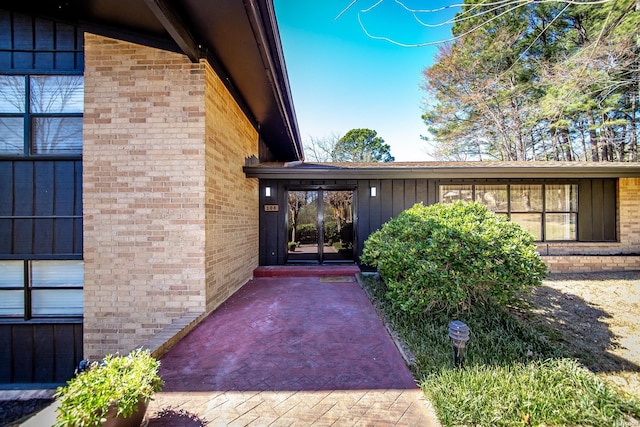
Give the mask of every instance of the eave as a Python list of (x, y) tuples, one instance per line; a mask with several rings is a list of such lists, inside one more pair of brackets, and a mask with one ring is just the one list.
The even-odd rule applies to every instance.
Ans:
[(53, 2), (49, 0), (24, 0), (1, 5), (2, 9), (48, 18), (80, 26), (85, 31), (185, 54), (192, 62), (207, 59), (259, 133), (259, 137), (278, 161), (294, 161), (303, 159), (303, 152), (276, 20), (272, 0), (68, 0), (64, 2)]
[(379, 179), (416, 179), (420, 178), (435, 179), (564, 179), (591, 178), (640, 178), (640, 164), (632, 163), (549, 162), (425, 162), (385, 163), (274, 163), (245, 166), (244, 171), (248, 178), (274, 179), (327, 180), (344, 179), (351, 180), (364, 179), (368, 180)]

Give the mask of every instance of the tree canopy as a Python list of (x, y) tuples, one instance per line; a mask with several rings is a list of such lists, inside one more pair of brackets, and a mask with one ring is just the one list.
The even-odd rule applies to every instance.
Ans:
[(440, 48), (434, 65), (424, 70), (425, 111), (423, 117), (436, 148), (433, 154), (436, 158), (451, 160), (489, 160), (638, 161), (638, 139), (640, 131), (640, 11), (635, 0), (605, 1), (587, 4), (554, 2), (485, 2), (481, 0), (465, 0), (452, 29), (455, 41)]
[(381, 137), (377, 136), (377, 132), (373, 130), (360, 128), (351, 130), (338, 140), (333, 149), (331, 157), (333, 161), (344, 162), (393, 162), (395, 159), (390, 152), (390, 147)]

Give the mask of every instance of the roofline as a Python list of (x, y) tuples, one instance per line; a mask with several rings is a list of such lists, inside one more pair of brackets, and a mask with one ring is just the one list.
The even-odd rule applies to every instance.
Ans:
[(262, 1), (266, 9), (266, 18), (261, 11), (257, 0), (249, 0), (245, 5), (249, 19), (254, 30), (265, 68), (280, 110), (288, 134), (287, 139), (291, 142), (296, 160), (303, 160), (304, 156), (302, 145), (298, 129), (296, 116), (289, 83), (274, 6), (272, 0)]
[(350, 166), (331, 164), (305, 164), (297, 166), (277, 165), (257, 165), (245, 166), (243, 170), (248, 178), (275, 179), (414, 179), (422, 178), (441, 179), (484, 179), (497, 178), (524, 179), (561, 178), (565, 179), (586, 178), (615, 178), (640, 177), (640, 164), (608, 164), (579, 163), (555, 165), (550, 162), (540, 163), (532, 162), (531, 166), (492, 163), (484, 166), (480, 163), (461, 162), (457, 164), (431, 165), (405, 163), (394, 167), (392, 163), (387, 164)]

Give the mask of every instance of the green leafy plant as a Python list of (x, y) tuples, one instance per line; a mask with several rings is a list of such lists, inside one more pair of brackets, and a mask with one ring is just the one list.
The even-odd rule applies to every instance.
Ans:
[(415, 316), (396, 307), (387, 296), (386, 286), (378, 275), (363, 275), (359, 278), (373, 303), (383, 314), (385, 320), (402, 340), (406, 353), (411, 355), (413, 373), (429, 401), (433, 404), (442, 426), (567, 426), (621, 426), (630, 424), (640, 417), (640, 400), (613, 386), (572, 359), (563, 345), (556, 340), (557, 331), (550, 326), (536, 325), (519, 315), (519, 309), (491, 304), (464, 312), (462, 319), (471, 329), (471, 339), (467, 346), (464, 369), (453, 368), (452, 347), (447, 324), (451, 319), (445, 312), (430, 312)]
[(387, 285), (389, 298), (400, 309), (416, 314), (435, 309), (459, 313), (490, 300), (506, 306), (517, 293), (526, 291), (541, 283), (546, 274), (546, 267), (536, 250), (533, 237), (517, 224), (502, 216), (494, 214), (481, 204), (457, 202), (450, 204), (437, 204), (426, 207), (419, 203), (383, 225), (381, 229), (371, 234), (365, 243), (361, 260), (365, 264), (376, 267)]
[(139, 402), (147, 402), (152, 399), (153, 394), (162, 389), (163, 382), (158, 373), (160, 362), (152, 356), (148, 350), (137, 349), (125, 356), (108, 355), (102, 363), (93, 363), (87, 371), (81, 372), (69, 381), (67, 386), (58, 388), (55, 397), (59, 399), (58, 415), (54, 427), (71, 426), (99, 426), (106, 420), (105, 416), (111, 408), (117, 408), (117, 414), (127, 418), (138, 409)]
[(317, 224), (299, 224), (296, 229), (296, 237), (300, 242), (304, 244), (317, 242), (318, 237)]

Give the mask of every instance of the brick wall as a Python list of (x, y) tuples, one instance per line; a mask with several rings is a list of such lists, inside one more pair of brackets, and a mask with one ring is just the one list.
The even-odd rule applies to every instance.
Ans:
[(258, 245), (252, 246), (251, 232), (257, 237), (257, 212), (248, 212), (257, 206), (257, 181), (240, 179), (245, 156), (257, 154), (257, 135), (205, 61), (194, 64), (182, 55), (97, 36), (85, 34), (85, 97), (83, 165), (85, 300), (84, 347), (86, 357), (96, 358), (115, 351), (127, 351), (140, 345), (156, 333), (184, 316), (199, 316), (212, 309), (248, 279), (257, 263)]
[(640, 253), (640, 178), (621, 178), (619, 181), (619, 199), (618, 203), (619, 207), (619, 229), (620, 241), (624, 246), (624, 253)]
[(542, 258), (551, 273), (577, 273), (590, 272), (613, 271), (633, 271), (640, 270), (640, 256), (634, 255), (599, 256), (595, 255), (559, 255), (557, 256), (543, 256)]
[(206, 86), (205, 103), (206, 107), (205, 194), (206, 201), (205, 218), (206, 239), (205, 256), (206, 284), (206, 309), (212, 310), (252, 277), (253, 270), (258, 266), (259, 239), (258, 192), (258, 179), (247, 179), (242, 169), (247, 157), (258, 155), (258, 135), (211, 67), (206, 65)]
[(617, 208), (618, 216), (617, 226), (618, 242), (569, 242), (540, 244), (538, 248), (550, 270), (554, 272), (577, 272), (600, 271), (629, 270), (640, 270), (640, 216), (640, 178), (620, 178), (618, 186)]

